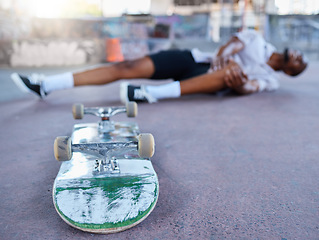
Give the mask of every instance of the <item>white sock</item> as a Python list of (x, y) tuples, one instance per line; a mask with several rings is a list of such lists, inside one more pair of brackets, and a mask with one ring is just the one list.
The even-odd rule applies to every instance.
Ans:
[(178, 81), (176, 81), (171, 83), (160, 85), (151, 86), (149, 85), (145, 86), (147, 92), (151, 94), (154, 98), (158, 99), (173, 98), (177, 98), (181, 96), (180, 82)]
[(43, 89), (46, 93), (49, 93), (56, 90), (60, 90), (65, 89), (72, 88), (74, 87), (74, 83), (73, 74), (74, 73), (68, 72), (64, 73), (50, 76), (46, 76), (42, 83)]

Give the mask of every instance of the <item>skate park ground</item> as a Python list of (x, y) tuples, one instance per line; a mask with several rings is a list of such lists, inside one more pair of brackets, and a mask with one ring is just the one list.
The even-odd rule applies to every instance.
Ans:
[[(1, 152), (0, 185), (0, 233), (1, 239), (149, 239), (318, 239), (319, 235), (319, 123), (319, 84), (318, 77), (319, 61), (312, 61), (305, 73), (295, 78), (281, 77), (281, 88), (274, 92), (268, 92), (246, 96), (237, 96), (230, 94), (194, 95), (172, 100), (165, 100), (155, 104), (139, 104), (139, 116), (133, 120), (139, 124), (141, 132), (150, 132), (155, 136), (156, 150), (152, 162), (159, 179), (160, 193), (158, 202), (153, 212), (142, 223), (124, 232), (108, 235), (99, 235), (82, 232), (69, 226), (59, 217), (54, 208), (52, 200), (52, 186), (60, 166), (53, 156), (53, 142), (56, 136), (71, 134), (73, 124), (78, 123), (72, 118), (71, 108), (73, 104), (79, 102), (89, 106), (100, 106), (121, 105), (118, 92), (120, 82), (104, 86), (81, 87), (52, 93), (42, 101), (33, 95), (22, 93), (10, 80), (10, 74), (15, 71), (27, 74), (34, 72), (49, 74), (59, 73), (68, 70), (84, 69), (89, 66), (83, 66), (66, 68), (14, 69), (4, 67), (0, 69)], [(113, 120), (126, 121), (125, 116), (115, 116)], [(86, 117), (82, 122), (98, 121), (93, 117)], [(131, 82), (155, 84), (145, 80), (134, 80)]]

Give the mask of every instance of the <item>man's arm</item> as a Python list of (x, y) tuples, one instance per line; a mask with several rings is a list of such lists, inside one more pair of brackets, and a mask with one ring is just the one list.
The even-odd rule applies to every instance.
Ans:
[(218, 52), (217, 55), (219, 57), (224, 57), (233, 55), (241, 51), (244, 47), (244, 43), (236, 37), (234, 35), (226, 44), (220, 47)]
[(211, 69), (214, 71), (220, 70), (227, 66), (231, 58), (231, 56), (241, 51), (244, 47), (244, 43), (236, 37), (234, 36), (224, 45), (220, 47), (216, 57), (215, 57), (211, 63)]

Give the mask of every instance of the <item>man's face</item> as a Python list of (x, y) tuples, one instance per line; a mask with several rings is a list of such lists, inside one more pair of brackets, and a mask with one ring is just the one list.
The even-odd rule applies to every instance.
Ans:
[(293, 76), (295, 76), (303, 72), (307, 65), (307, 64), (304, 60), (302, 54), (298, 51), (289, 49), (286, 54), (286, 62), (284, 66), (283, 71), (284, 72), (288, 75)]

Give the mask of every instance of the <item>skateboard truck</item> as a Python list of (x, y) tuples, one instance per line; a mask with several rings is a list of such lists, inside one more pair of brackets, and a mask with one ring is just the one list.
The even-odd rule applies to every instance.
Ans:
[(72, 108), (73, 115), (74, 119), (82, 119), (84, 115), (84, 114), (88, 114), (96, 116), (101, 118), (101, 121), (99, 123), (99, 129), (100, 133), (106, 133), (114, 130), (114, 125), (111, 120), (110, 122), (110, 117), (120, 113), (126, 113), (128, 117), (136, 117), (137, 115), (137, 106), (136, 102), (127, 102), (126, 106), (112, 107), (86, 107), (85, 108), (83, 104), (74, 104)]
[(73, 144), (70, 137), (66, 136), (61, 136), (56, 138), (54, 142), (54, 153), (56, 160), (61, 161), (67, 161), (72, 159), (73, 152), (90, 153), (96, 154), (97, 153), (103, 157), (101, 160), (99, 159), (96, 160), (95, 171), (105, 171), (114, 173), (119, 171), (119, 165), (116, 158), (114, 156), (114, 152), (122, 152), (132, 150), (138, 150), (138, 155), (142, 158), (149, 158), (153, 156), (155, 149), (155, 145), (154, 138), (152, 134), (145, 133), (137, 136), (137, 141), (121, 142), (92, 143), (77, 144)]

